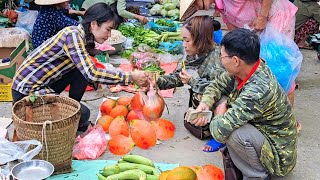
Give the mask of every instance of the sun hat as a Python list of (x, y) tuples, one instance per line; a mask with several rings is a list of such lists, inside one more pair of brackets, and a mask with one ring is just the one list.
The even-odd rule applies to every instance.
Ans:
[(195, 0), (180, 0), (180, 20), (184, 20), (191, 16), (193, 14), (197, 11), (196, 7), (193, 5)]
[(61, 3), (69, 1), (70, 0), (35, 0), (35, 4), (40, 5), (52, 5)]

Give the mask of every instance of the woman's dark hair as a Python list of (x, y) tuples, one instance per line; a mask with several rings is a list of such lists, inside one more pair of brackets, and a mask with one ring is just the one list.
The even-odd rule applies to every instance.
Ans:
[(214, 46), (213, 32), (220, 29), (221, 27), (220, 23), (209, 16), (197, 16), (189, 18), (184, 24), (184, 27), (189, 31), (192, 37), (193, 43), (194, 46), (198, 47), (198, 50), (197, 54), (202, 54), (211, 51)]
[(239, 28), (238, 28), (226, 34), (222, 40), (221, 45), (222, 47), (223, 45), (228, 56), (236, 56), (243, 60), (246, 63), (250, 65), (255, 63), (258, 61), (260, 52), (260, 40), (258, 35), (257, 35), (253, 32), (247, 29)]
[(110, 7), (110, 6), (104, 3), (96, 3), (88, 8), (85, 13), (81, 22), (82, 27), (83, 26), (85, 33), (87, 45), (86, 43), (86, 49), (90, 52), (95, 48), (94, 37), (90, 30), (90, 26), (91, 22), (96, 21), (99, 27), (102, 23), (109, 21), (113, 21), (115, 24), (117, 20), (117, 18), (115, 14)]

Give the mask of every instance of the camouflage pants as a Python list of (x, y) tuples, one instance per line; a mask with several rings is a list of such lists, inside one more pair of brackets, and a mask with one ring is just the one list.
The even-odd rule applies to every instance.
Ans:
[(247, 123), (233, 132), (226, 141), (226, 145), (229, 152), (231, 158), (235, 166), (242, 172), (244, 180), (249, 179), (257, 179), (261, 180), (266, 179), (270, 176), (266, 168), (262, 165), (260, 160), (261, 152), (261, 148), (264, 142), (265, 138), (263, 134), (260, 131), (250, 124)]

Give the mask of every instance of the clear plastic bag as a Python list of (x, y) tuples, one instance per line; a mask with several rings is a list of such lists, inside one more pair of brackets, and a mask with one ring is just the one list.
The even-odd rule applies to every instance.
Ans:
[(282, 88), (288, 93), (300, 71), (302, 61), (303, 57), (298, 47), (294, 41), (285, 35), (281, 33), (276, 30), (269, 24), (268, 24), (265, 30), (260, 35), (261, 40), (261, 44), (260, 57), (266, 61), (273, 74), (274, 74)]
[(101, 154), (105, 151), (107, 144), (107, 140), (105, 136), (105, 132), (104, 131), (100, 125), (97, 125), (93, 126), (89, 126), (89, 127), (85, 133), (80, 136), (77, 137), (75, 141), (76, 141), (72, 153), (73, 157), (79, 160), (90, 159), (96, 159), (101, 156)]
[[(0, 165), (6, 164), (7, 163), (11, 161), (17, 160), (26, 161), (30, 160), (40, 152), (42, 148), (42, 144), (39, 141), (35, 140), (29, 140), (23, 141), (11, 142), (7, 140), (4, 138), (0, 138)], [(37, 146), (35, 148), (29, 151), (28, 150), (31, 145)]]
[(27, 10), (29, 11), (19, 12), (18, 13), (18, 17), (16, 25), (16, 27), (24, 28), (25, 29), (31, 34), (33, 29), (34, 24), (38, 15), (38, 11), (37, 11)]

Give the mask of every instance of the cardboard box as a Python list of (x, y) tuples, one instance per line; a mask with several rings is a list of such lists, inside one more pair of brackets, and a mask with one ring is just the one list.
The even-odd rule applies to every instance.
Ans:
[(28, 42), (28, 33), (20, 29), (11, 28), (7, 28), (5, 29), (0, 29), (0, 36), (5, 37), (0, 39), (0, 59), (9, 58), (10, 58), (10, 62), (8, 63), (0, 63), (0, 84), (6, 84), (11, 83), (16, 71), (22, 63), (26, 57), (27, 55), (26, 50), (27, 52)]

